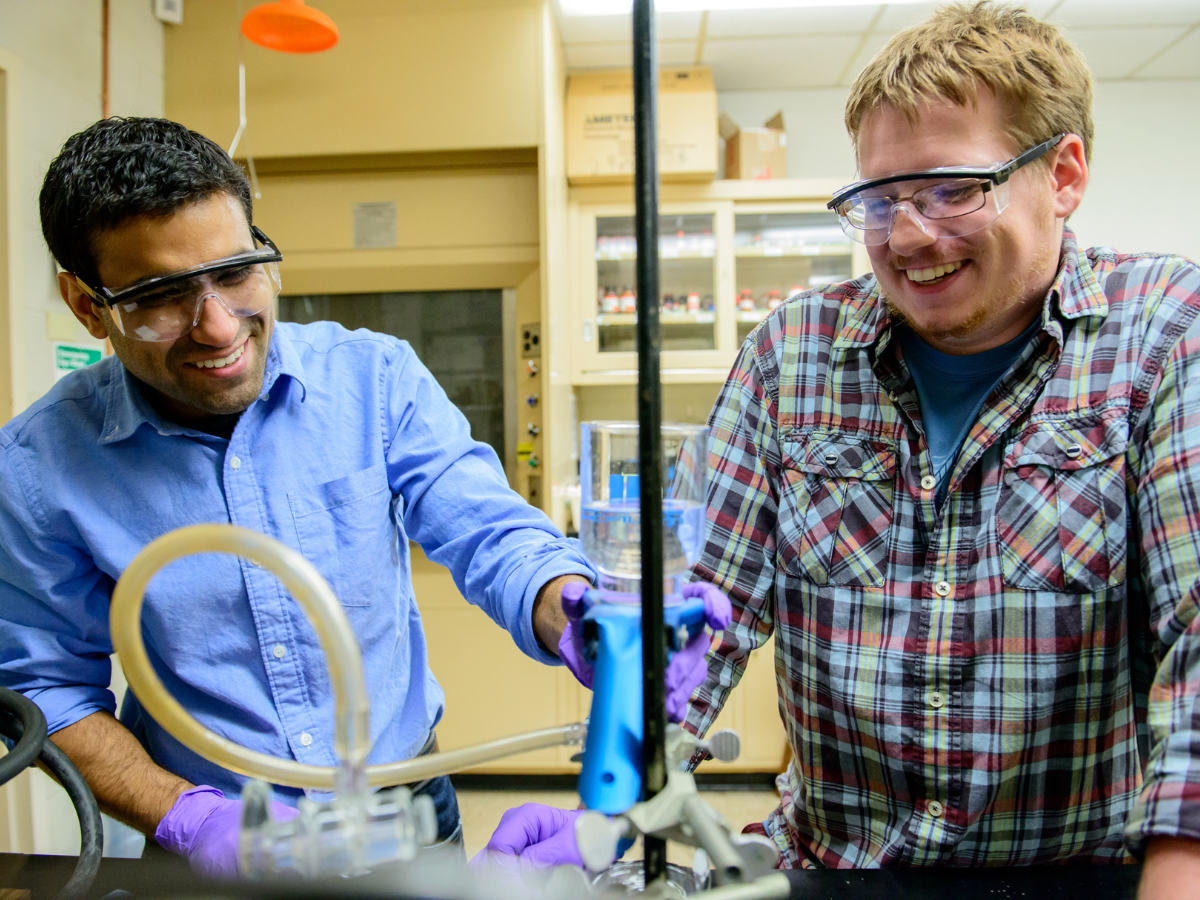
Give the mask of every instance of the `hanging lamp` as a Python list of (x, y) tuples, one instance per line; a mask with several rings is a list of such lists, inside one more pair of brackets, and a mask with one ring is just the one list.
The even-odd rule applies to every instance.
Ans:
[(313, 53), (331, 48), (338, 42), (338, 28), (330, 17), (319, 10), (306, 6), (303, 0), (277, 0), (252, 8), (242, 19), (240, 28), (243, 35), (253, 42), (269, 49), (293, 53)]

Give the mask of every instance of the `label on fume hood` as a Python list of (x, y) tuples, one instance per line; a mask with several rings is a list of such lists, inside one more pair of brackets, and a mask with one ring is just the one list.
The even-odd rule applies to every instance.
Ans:
[(54, 343), (55, 376), (56, 380), (73, 371), (100, 361), (102, 357), (102, 351), (98, 348), (61, 343)]
[(384, 202), (364, 202), (354, 204), (353, 214), (354, 222), (354, 249), (376, 249), (393, 248), (397, 246), (397, 221), (396, 204), (392, 201)]

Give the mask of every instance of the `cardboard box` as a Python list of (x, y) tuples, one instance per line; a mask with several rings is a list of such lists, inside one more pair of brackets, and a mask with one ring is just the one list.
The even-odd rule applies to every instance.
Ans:
[(727, 114), (722, 114), (719, 121), (720, 136), (726, 140), (725, 161), (725, 179), (771, 179), (786, 178), (786, 156), (787, 138), (782, 112), (779, 112), (761, 127), (740, 128)]
[[(569, 76), (565, 116), (568, 181), (571, 185), (625, 183), (632, 181), (634, 169), (634, 135), (632, 70), (627, 69), (575, 73)], [(710, 69), (701, 67), (665, 67), (660, 69), (658, 112), (659, 175), (661, 181), (705, 181), (714, 179), (718, 168), (717, 97)]]

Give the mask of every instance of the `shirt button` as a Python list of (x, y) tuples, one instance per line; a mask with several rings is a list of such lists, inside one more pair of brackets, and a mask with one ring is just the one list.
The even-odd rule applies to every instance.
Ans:
[(935, 591), (938, 596), (944, 598), (950, 596), (952, 589), (950, 584), (946, 581), (938, 581), (935, 586)]
[(943, 804), (935, 800), (927, 802), (927, 811), (929, 815), (936, 818), (941, 817), (944, 811), (944, 807)]
[(945, 703), (944, 695), (938, 691), (931, 691), (927, 696), (928, 704), (935, 709), (943, 707)]
[(231, 458), (230, 463), (231, 468), (235, 470), (239, 469), (241, 465), (241, 461), (239, 457), (235, 456)]
[(1068, 458), (1072, 459), (1076, 459), (1080, 457), (1082, 453), (1082, 447), (1076, 443), (1072, 443), (1065, 448), (1065, 452)]
[(933, 490), (936, 485), (936, 480), (934, 476), (931, 475), (927, 475), (922, 478), (920, 483), (923, 490), (928, 491)]
[(825, 454), (824, 459), (827, 465), (833, 465), (837, 463), (839, 459), (838, 452), (830, 451)]
[(313, 740), (311, 735), (307, 732), (303, 732), (300, 737), (300, 742), (303, 746), (307, 747), (311, 745)]
[(275, 658), (281, 659), (285, 656), (286, 652), (286, 648), (281, 644), (276, 644), (272, 652)]

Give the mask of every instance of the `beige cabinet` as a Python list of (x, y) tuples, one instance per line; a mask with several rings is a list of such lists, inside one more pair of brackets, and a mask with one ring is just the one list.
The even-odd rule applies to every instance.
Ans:
[[(659, 221), (661, 361), (664, 384), (723, 382), (746, 335), (776, 306), (795, 293), (827, 282), (846, 280), (870, 270), (866, 254), (841, 231), (836, 216), (824, 206), (835, 185), (805, 180), (721, 181), (698, 185), (663, 185)], [(570, 322), (572, 383), (578, 386), (628, 384), (636, 382), (635, 313), (636, 290), (633, 204), (625, 189), (609, 187), (574, 188), (570, 195), (571, 271)]]
[[(447, 694), (444, 718), (437, 728), (440, 748), (452, 749), (508, 735), (583, 720), (589, 713), (591, 695), (562, 667), (545, 667), (522, 654), (503, 630), (461, 596), (447, 570), (429, 561), (415, 544), (412, 548), (413, 583), (427, 637), (430, 667)], [(777, 772), (783, 759), (785, 737), (777, 709), (772, 644), (755, 653), (738, 688), (734, 690), (715, 727), (734, 727), (743, 739), (743, 754), (737, 762), (724, 764), (708, 761), (703, 771)], [(580, 749), (563, 747), (531, 752), (480, 767), (475, 772), (534, 774), (577, 773), (579, 766), (569, 758)]]

